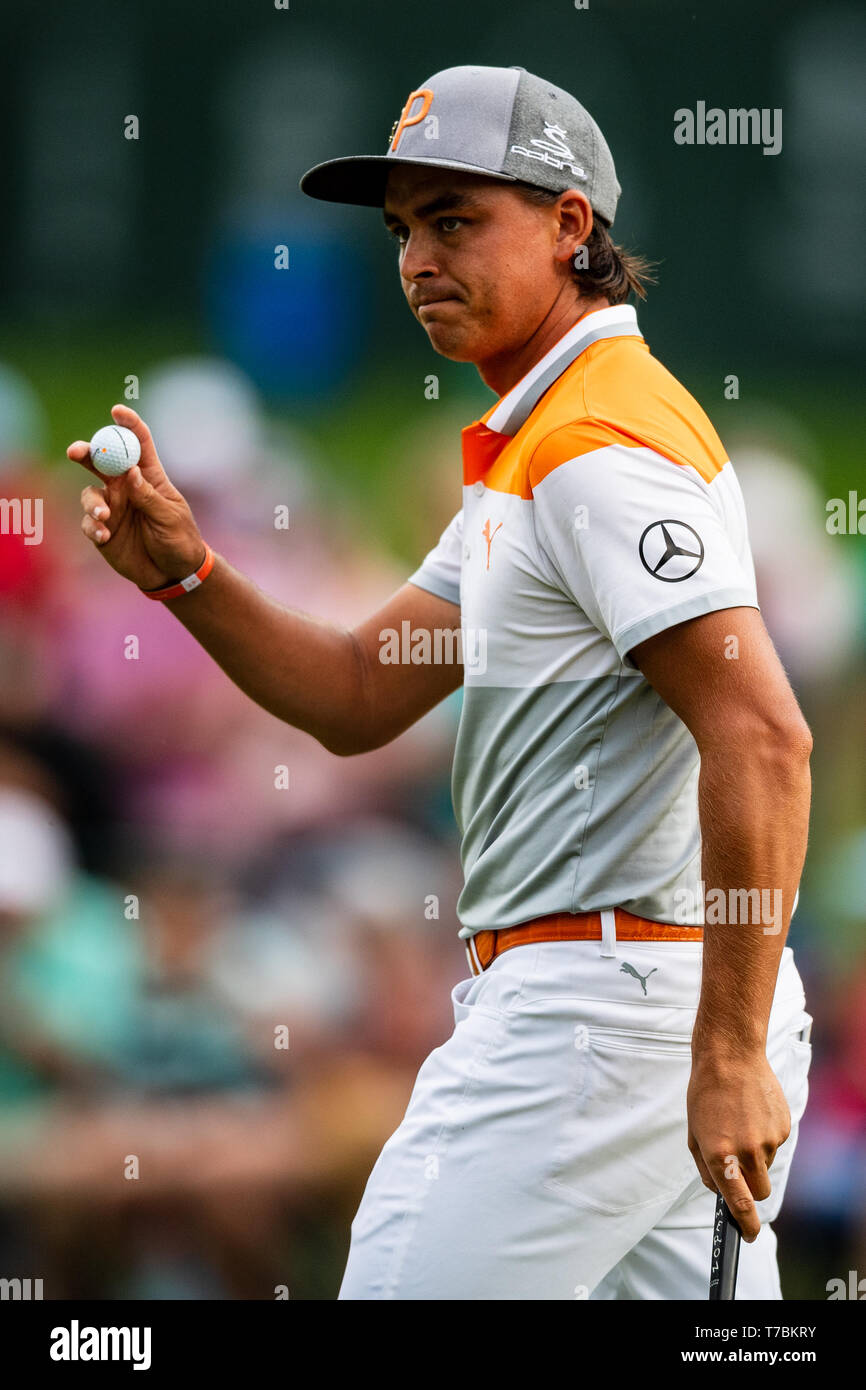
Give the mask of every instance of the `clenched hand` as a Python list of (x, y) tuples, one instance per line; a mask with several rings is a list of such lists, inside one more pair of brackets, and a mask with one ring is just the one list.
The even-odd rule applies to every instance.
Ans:
[(188, 503), (166, 476), (147, 426), (132, 408), (117, 404), (110, 411), (116, 424), (132, 429), (141, 444), (141, 462), (119, 477), (103, 477), (91, 462), (88, 443), (78, 440), (69, 446), (66, 456), (82, 465), (102, 481), (103, 486), (87, 485), (81, 495), (83, 513), (81, 529), (118, 573), (145, 590), (160, 588), (190, 575), (203, 564), (206, 548)]

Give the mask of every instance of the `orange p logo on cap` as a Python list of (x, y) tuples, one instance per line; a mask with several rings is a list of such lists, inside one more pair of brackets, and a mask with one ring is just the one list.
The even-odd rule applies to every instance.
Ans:
[[(431, 89), (425, 88), (411, 91), (397, 124), (390, 148), (390, 153), (397, 149), (400, 139), (405, 128), (420, 123), (428, 113), (434, 94)], [(408, 115), (414, 102), (418, 98), (422, 98), (422, 105), (419, 111), (414, 115)]]

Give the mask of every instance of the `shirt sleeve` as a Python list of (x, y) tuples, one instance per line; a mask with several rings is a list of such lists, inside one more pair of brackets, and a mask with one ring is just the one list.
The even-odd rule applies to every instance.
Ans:
[(537, 538), (541, 548), (565, 588), (592, 621), (610, 639), (622, 661), (639, 642), (690, 618), (735, 605), (759, 608), (742, 494), (729, 460), (708, 480), (694, 468), (668, 459), (651, 448), (615, 443), (569, 457), (575, 442), (573, 431), (562, 438), (548, 437), (533, 456), (531, 471)]
[(438, 543), (427, 555), (420, 566), (409, 578), (409, 582), (459, 606), (463, 542), (463, 510), (461, 509), (443, 532)]

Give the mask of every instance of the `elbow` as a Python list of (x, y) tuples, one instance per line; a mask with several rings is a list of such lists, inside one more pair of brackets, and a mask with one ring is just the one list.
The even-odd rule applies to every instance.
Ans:
[(805, 764), (809, 763), (813, 749), (813, 736), (806, 721), (801, 717), (798, 727), (793, 736), (793, 745), (797, 754)]
[(771, 752), (783, 761), (793, 766), (805, 766), (809, 763), (813, 747), (813, 739), (809, 727), (799, 709), (795, 709), (791, 714), (777, 723), (774, 721), (765, 734), (766, 743)]
[(356, 733), (345, 730), (330, 730), (323, 732), (318, 732), (314, 735), (322, 747), (328, 752), (338, 757), (347, 758), (368, 750), (363, 741)]
[(372, 722), (368, 715), (370, 706), (369, 685), (363, 648), (354, 631), (345, 631), (343, 635), (349, 660), (341, 660), (335, 684), (340, 693), (337, 699), (328, 701), (328, 710), (318, 727), (307, 727), (309, 731), (328, 752), (338, 757), (347, 758), (371, 751), (380, 744), (373, 735)]
[(315, 732), (316, 740), (330, 753), (342, 759), (373, 751), (389, 740), (379, 737), (374, 737), (369, 730), (358, 726), (350, 728), (344, 727)]
[(744, 717), (722, 731), (716, 731), (708, 738), (697, 741), (702, 759), (718, 753), (728, 760), (733, 752), (737, 758), (753, 759), (797, 772), (804, 770), (808, 767), (813, 747), (813, 739), (809, 726), (798, 709), (776, 716)]
[(358, 726), (348, 729), (344, 727), (340, 729), (317, 735), (319, 741), (328, 751), (336, 756), (344, 758), (375, 751), (389, 744), (403, 730), (380, 724)]
[(336, 737), (330, 738), (320, 737), (318, 741), (329, 753), (341, 758), (347, 758), (358, 755), (371, 750), (371, 746), (356, 740), (352, 740), (342, 737)]
[(758, 744), (752, 767), (765, 787), (772, 786), (780, 798), (795, 798), (805, 794), (811, 783), (810, 759), (813, 745), (812, 736), (807, 724), (798, 711), (797, 716), (780, 726), (758, 734)]

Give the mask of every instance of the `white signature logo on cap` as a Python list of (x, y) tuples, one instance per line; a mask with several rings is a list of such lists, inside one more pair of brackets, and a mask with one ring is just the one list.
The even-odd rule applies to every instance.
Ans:
[(511, 151), (545, 163), (558, 169), (569, 168), (575, 176), (585, 179), (587, 176), (583, 168), (574, 163), (575, 157), (565, 140), (566, 132), (562, 126), (545, 120), (543, 137), (532, 138), (530, 144), (538, 148), (532, 149), (519, 145), (511, 145)]

